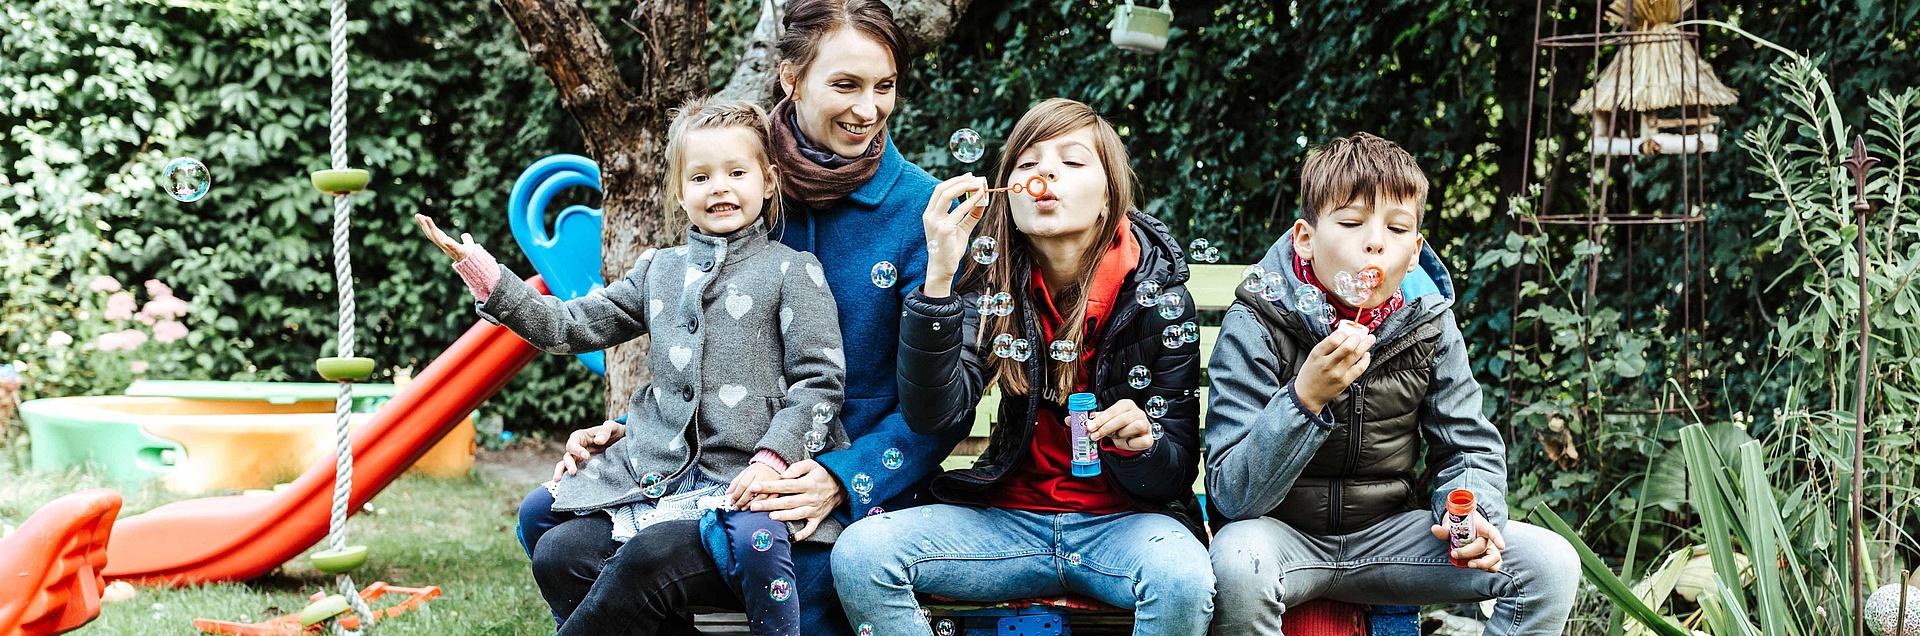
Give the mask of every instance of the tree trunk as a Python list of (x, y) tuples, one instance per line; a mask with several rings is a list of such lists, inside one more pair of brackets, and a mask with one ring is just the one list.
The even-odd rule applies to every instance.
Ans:
[[(628, 25), (644, 43), (642, 59), (629, 61), (642, 69), (638, 87), (627, 87), (603, 35), (577, 0), (499, 0), (534, 63), (541, 67), (561, 97), (561, 105), (581, 127), (589, 156), (600, 166), (603, 197), (602, 276), (615, 281), (650, 247), (680, 244), (687, 221), (662, 183), (667, 112), (690, 98), (704, 94), (708, 79), (703, 50), (710, 19), (706, 0), (639, 0)], [(785, 0), (763, 0), (760, 22), (722, 96), (747, 99), (770, 106), (777, 54), (773, 49)], [(915, 56), (945, 37), (971, 0), (888, 0)], [(607, 351), (607, 418), (624, 415), (629, 397), (650, 379), (646, 367), (647, 338)]]

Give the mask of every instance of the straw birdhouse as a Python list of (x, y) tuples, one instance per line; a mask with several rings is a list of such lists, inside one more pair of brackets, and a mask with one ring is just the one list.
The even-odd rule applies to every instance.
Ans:
[(1624, 43), (1572, 109), (1573, 113), (1591, 116), (1593, 131), (1590, 147), (1594, 154), (1613, 155), (1706, 153), (1718, 150), (1717, 119), (1711, 108), (1738, 103), (1737, 93), (1720, 82), (1715, 72), (1700, 57), (1689, 38), (1676, 25), (1694, 0), (1613, 0), (1607, 11), (1607, 20), (1625, 31), (1617, 35)]

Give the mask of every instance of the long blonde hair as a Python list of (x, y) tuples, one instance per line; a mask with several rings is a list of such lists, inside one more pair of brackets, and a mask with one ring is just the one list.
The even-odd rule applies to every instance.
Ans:
[[(1095, 229), (1098, 238), (1076, 266), (1079, 275), (1061, 289), (1049, 290), (1055, 306), (1065, 308), (1062, 329), (1054, 338), (1072, 341), (1084, 350), (1093, 340), (1086, 332), (1086, 294), (1099, 263), (1117, 236), (1124, 217), (1134, 204), (1134, 175), (1123, 143), (1113, 126), (1084, 103), (1057, 97), (1033, 106), (1012, 129), (999, 157), (993, 184), (1006, 184), (1022, 152), (1034, 145), (1091, 126), (1095, 149), (1107, 176), (1107, 207)], [(1013, 226), (1006, 196), (993, 196), (983, 216), (978, 234), (993, 238), (1003, 254), (989, 266), (966, 260), (958, 288), (988, 295), (1006, 289), (1015, 296), (1014, 312), (1008, 316), (982, 315), (977, 344), (991, 341), (994, 335), (1005, 333), (1024, 338), (1031, 275), (1035, 254), (1027, 237)], [(986, 362), (988, 376), (1009, 394), (1027, 394), (1032, 390), (1024, 362), (989, 355)], [(1034, 342), (1031, 347), (1047, 372), (1048, 386), (1063, 395), (1072, 392), (1082, 361), (1078, 355), (1073, 362), (1062, 363), (1047, 357), (1048, 343)]]

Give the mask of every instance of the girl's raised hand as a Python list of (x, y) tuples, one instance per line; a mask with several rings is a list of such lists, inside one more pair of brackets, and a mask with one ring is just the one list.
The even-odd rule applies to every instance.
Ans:
[(472, 241), (470, 234), (462, 234), (462, 242), (456, 242), (448, 235), (437, 227), (432, 218), (422, 214), (416, 214), (414, 218), (423, 229), (429, 239), (455, 262), (463, 260), (470, 254), (484, 249)]
[[(987, 199), (983, 191), (987, 185), (985, 180), (970, 173), (949, 179), (939, 184), (931, 197), (923, 217), (929, 256), (926, 280), (922, 293), (931, 298), (944, 298), (952, 293), (951, 285), (969, 245), (972, 232), (986, 209)], [(967, 192), (974, 192), (974, 196), (956, 207), (953, 202)]]

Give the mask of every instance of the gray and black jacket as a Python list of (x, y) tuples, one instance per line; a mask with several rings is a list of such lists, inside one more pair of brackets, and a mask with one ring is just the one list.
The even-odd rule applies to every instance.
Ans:
[[(649, 499), (642, 484), (653, 476), (670, 483), (694, 468), (711, 479), (726, 481), (737, 475), (760, 449), (772, 450), (790, 463), (848, 446), (839, 418), (846, 370), (835, 302), (816, 257), (770, 240), (763, 221), (726, 236), (708, 236), (688, 227), (686, 245), (644, 253), (622, 279), (578, 299), (564, 301), (540, 294), (503, 266), (499, 283), (477, 310), (488, 321), (505, 326), (548, 353), (573, 354), (604, 349), (651, 333), (648, 362), (653, 379), (629, 400), (626, 436), (558, 485), (554, 509), (565, 511), (597, 510)], [(829, 519), (809, 541), (832, 542), (840, 526)], [(818, 429), (826, 446), (809, 453), (807, 434)], [(826, 424), (815, 424), (816, 411), (833, 415)]]
[[(1193, 493), (1199, 464), (1198, 382), (1201, 369), (1197, 343), (1182, 343), (1174, 349), (1163, 346), (1164, 329), (1194, 320), (1193, 302), (1184, 285), (1190, 274), (1180, 251), (1161, 222), (1137, 211), (1129, 214), (1131, 229), (1141, 248), (1140, 262), (1119, 293), (1113, 312), (1097, 340), (1091, 386), (1103, 407), (1128, 398), (1143, 407), (1155, 395), (1167, 401), (1167, 414), (1157, 419), (1165, 434), (1148, 450), (1135, 456), (1102, 453), (1102, 479), (1108, 479), (1135, 509), (1174, 516), (1203, 538), (1197, 501)], [(925, 435), (971, 426), (986, 379), (984, 361), (991, 352), (991, 338), (979, 339), (978, 297), (996, 290), (970, 289), (942, 299), (931, 299), (916, 292), (905, 300), (897, 367), (902, 414), (909, 426)], [(1038, 409), (1053, 409), (1065, 420), (1064, 396), (1051, 395), (1051, 389), (1003, 397), (987, 446), (971, 468), (948, 471), (933, 480), (930, 491), (939, 501), (985, 507), (994, 485), (1023, 459), (1033, 439)], [(1022, 337), (1033, 343), (1034, 354), (1027, 364), (1028, 378), (1044, 378), (1045, 342), (1031, 308), (1025, 271), (1013, 295), (1026, 319)], [(1178, 294), (1184, 302), (1181, 314), (1170, 320), (1134, 302), (1137, 286), (1145, 280), (1158, 281), (1164, 293)], [(1152, 382), (1144, 389), (1133, 389), (1127, 375), (1136, 364), (1149, 368)]]
[[(1283, 237), (1260, 263), (1268, 272), (1284, 272), (1288, 287), (1277, 301), (1267, 301), (1243, 288), (1226, 316), (1209, 368), (1211, 394), (1207, 430), (1209, 503), (1231, 520), (1271, 516), (1307, 533), (1330, 536), (1358, 532), (1399, 513), (1426, 508), (1439, 520), (1451, 489), (1472, 490), (1484, 516), (1501, 528), (1506, 520), (1506, 449), (1498, 431), (1484, 416), (1480, 389), (1468, 363), (1466, 346), (1450, 308), (1454, 302), (1452, 281), (1435, 253), (1423, 246), (1419, 271), (1408, 278), (1431, 282), (1377, 328), (1370, 367), (1321, 413), (1307, 413), (1292, 390), (1294, 376), (1313, 347), (1329, 334), (1325, 323), (1305, 319), (1294, 303), (1294, 291), (1305, 283), (1294, 276), (1292, 241)], [(1425, 473), (1415, 473), (1424, 458)]]

